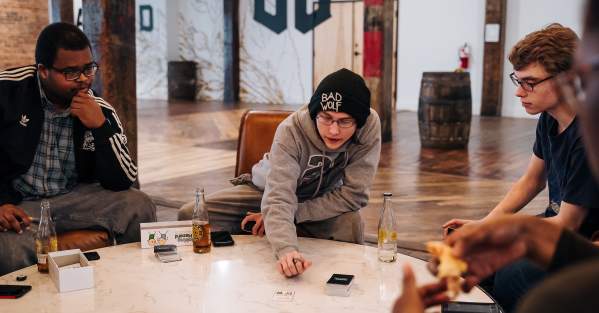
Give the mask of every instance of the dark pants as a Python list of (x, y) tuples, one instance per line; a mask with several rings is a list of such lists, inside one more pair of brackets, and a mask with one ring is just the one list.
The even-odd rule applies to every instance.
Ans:
[[(117, 243), (125, 243), (140, 241), (140, 223), (156, 221), (156, 208), (150, 198), (141, 191), (134, 189), (116, 192), (104, 189), (98, 184), (79, 184), (69, 193), (49, 198), (51, 212), (58, 233), (74, 230), (87, 229), (105, 229)], [(30, 228), (21, 234), (10, 231), (0, 233), (0, 276), (18, 269), (32, 265), (37, 262), (34, 239), (38, 224), (31, 224)], [(40, 217), (40, 200), (34, 201), (24, 201), (17, 205), (32, 217)]]
[[(494, 296), (497, 301), (502, 307), (506, 313), (514, 312), (517, 304), (528, 291), (547, 276), (546, 272), (542, 269), (529, 261), (523, 260), (515, 263), (500, 270), (491, 278), (485, 280), (481, 285)], [(557, 215), (550, 204), (543, 213), (536, 216), (542, 218), (552, 217)], [(487, 288), (491, 286), (493, 288)]]
[(514, 312), (516, 305), (526, 293), (538, 283), (542, 281), (547, 275), (545, 271), (531, 262), (524, 260), (512, 264), (500, 270), (495, 274), (492, 294), (497, 301), (502, 307), (506, 313)]

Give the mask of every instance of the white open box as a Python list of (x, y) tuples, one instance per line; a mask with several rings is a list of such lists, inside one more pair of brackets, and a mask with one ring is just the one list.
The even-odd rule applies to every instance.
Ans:
[[(85, 256), (79, 249), (73, 249), (64, 251), (50, 252), (48, 256), (49, 274), (59, 292), (64, 292), (92, 288), (94, 287), (94, 270)], [(78, 263), (79, 267), (69, 267), (69, 265), (73, 265)]]

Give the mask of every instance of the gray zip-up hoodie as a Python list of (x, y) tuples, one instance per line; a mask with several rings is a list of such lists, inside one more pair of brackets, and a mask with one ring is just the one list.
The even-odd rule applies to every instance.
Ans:
[(380, 157), (381, 139), (380, 120), (377, 113), (371, 109), (370, 114), (364, 126), (356, 131), (354, 137), (336, 151), (330, 151), (322, 140), (306, 106), (304, 106), (284, 120), (277, 128), (270, 153), (270, 170), (267, 176), (266, 183), (261, 205), (267, 237), (277, 257), (298, 249), (295, 223), (324, 220), (335, 217), (347, 212), (356, 211), (367, 205), (370, 186), (374, 178)]

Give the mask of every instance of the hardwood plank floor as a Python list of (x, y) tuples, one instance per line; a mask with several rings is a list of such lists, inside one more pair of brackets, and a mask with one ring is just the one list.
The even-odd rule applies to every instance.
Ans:
[[(399, 112), (393, 119), (393, 141), (383, 144), (380, 164), (370, 195), (370, 204), (361, 211), (365, 219), (367, 238), (375, 236), (384, 191), (394, 192), (394, 206), (400, 231), (399, 235), (404, 246), (414, 249), (420, 249), (425, 241), (442, 239), (440, 224), (454, 217), (467, 218), (479, 218), (484, 216), (505, 194), (516, 179), (523, 173), (531, 156), (537, 120), (509, 118), (473, 117), (468, 149), (456, 150), (421, 149), (419, 139), (416, 114), (411, 112)], [(138, 108), (139, 173), (142, 190), (155, 197), (162, 199), (166, 205), (175, 206), (193, 199), (194, 186), (203, 186), (208, 193), (227, 187), (234, 173), (236, 146), (240, 116), (249, 108), (293, 110), (297, 107), (275, 105), (245, 104), (228, 105), (217, 102), (186, 102), (140, 101)], [(523, 212), (533, 214), (541, 212), (547, 202), (547, 192), (543, 191)], [(176, 219), (176, 208), (165, 208), (158, 214), (161, 220)]]

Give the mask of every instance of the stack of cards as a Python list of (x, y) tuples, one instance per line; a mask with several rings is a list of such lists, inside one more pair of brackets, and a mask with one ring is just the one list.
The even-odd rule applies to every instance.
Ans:
[(346, 297), (350, 295), (351, 288), (354, 276), (355, 275), (337, 274), (333, 274), (326, 284), (325, 290), (327, 295), (334, 296), (341, 296)]

